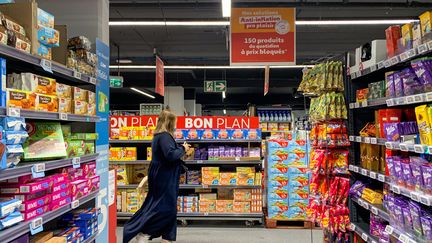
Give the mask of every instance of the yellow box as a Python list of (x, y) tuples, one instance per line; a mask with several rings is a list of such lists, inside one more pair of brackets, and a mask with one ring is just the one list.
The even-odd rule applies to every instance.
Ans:
[(42, 94), (38, 94), (36, 95), (35, 104), (35, 110), (39, 111), (52, 112), (58, 112), (59, 105), (57, 96), (47, 95)]
[(200, 193), (199, 196), (199, 200), (205, 201), (206, 200), (217, 200), (217, 193)]
[(59, 112), (62, 113), (71, 113), (72, 111), (72, 100), (69, 98), (60, 98), (58, 99), (59, 103)]
[(418, 106), (415, 108), (415, 112), (419, 129), (420, 139), (421, 144), (428, 145), (432, 145), (432, 136), (430, 116), (431, 112), (430, 113), (431, 109), (426, 105), (420, 105), (422, 106)]
[(401, 29), (402, 38), (403, 44), (405, 47), (409, 47), (410, 43), (412, 43), (413, 39), (413, 31), (412, 33), (413, 27), (413, 23), (408, 23), (404, 25), (403, 25)]
[(10, 107), (23, 109), (30, 110), (34, 110), (35, 108), (36, 93), (32, 92), (25, 91), (12, 89), (7, 89), (6, 93), (7, 107)]
[(254, 185), (255, 177), (255, 168), (253, 167), (238, 167), (236, 168), (237, 174), (237, 185)]
[(430, 33), (432, 30), (432, 11), (427, 11), (425, 12), (419, 16), (420, 20), (421, 28), (423, 37), (426, 33)]
[(202, 167), (202, 184), (205, 185), (218, 185), (219, 183), (219, 167)]
[(91, 104), (95, 105), (96, 103), (96, 95), (95, 93), (91, 91), (87, 91), (88, 100), (86, 101), (90, 104)]
[(119, 165), (117, 168), (117, 185), (128, 185), (129, 183), (128, 184), (127, 170), (125, 165)]
[(152, 159), (152, 148), (151, 147), (147, 147), (147, 161), (151, 161)]
[(90, 104), (92, 103), (88, 103), (87, 106), (88, 106), (87, 110), (87, 114), (90, 116), (95, 116), (96, 114), (96, 105), (94, 103)]
[(199, 212), (204, 213), (215, 213), (216, 211), (216, 200), (200, 200), (199, 203)]
[(249, 202), (238, 202), (234, 201), (233, 204), (233, 209), (234, 213), (250, 213), (251, 211), (251, 203)]
[(88, 98), (88, 92), (87, 90), (76, 87), (73, 87), (73, 97), (74, 101), (78, 101), (87, 102)]
[(216, 212), (219, 213), (232, 213), (234, 212), (233, 201), (234, 200), (217, 200), (216, 203)]
[(88, 109), (87, 102), (78, 100), (74, 100), (73, 103), (73, 114), (82, 115), (87, 115), (88, 111)]
[(250, 202), (252, 199), (252, 190), (250, 189), (234, 189), (233, 196), (234, 197), (234, 201), (241, 201)]
[(72, 88), (71, 86), (59, 83), (57, 83), (56, 86), (56, 92), (58, 97), (61, 98), (66, 98), (70, 99), (74, 96), (72, 95), (73, 93)]
[(66, 237), (52, 237), (52, 238), (44, 242), (47, 243), (67, 243), (67, 241)]
[(236, 185), (237, 181), (237, 174), (235, 173), (229, 173), (223, 172), (225, 173), (220, 173), (220, 185)]

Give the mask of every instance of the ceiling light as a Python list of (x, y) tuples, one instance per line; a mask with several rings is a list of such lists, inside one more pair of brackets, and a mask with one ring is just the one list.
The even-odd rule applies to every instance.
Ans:
[(155, 99), (155, 96), (154, 96), (143, 91), (132, 87), (131, 89), (134, 91), (144, 95), (150, 98)]
[(224, 90), (222, 93), (222, 98), (225, 99), (226, 98), (226, 94)]
[[(230, 66), (226, 65), (208, 66), (202, 65), (204, 66), (187, 66), (189, 65), (182, 66), (178, 66), (175, 65), (171, 66), (164, 66), (165, 69), (188, 69), (186, 70), (195, 69), (263, 69), (266, 67), (264, 66)], [(155, 69), (155, 65), (111, 65), (110, 68), (117, 69)], [(270, 68), (276, 68), (291, 69), (289, 68), (297, 69), (313, 67), (315, 65), (282, 65), (280, 66), (270, 66)]]
[(117, 63), (124, 64), (128, 64), (132, 63), (132, 60), (128, 59), (119, 59), (121, 60), (117, 60), (116, 59)]
[(224, 116), (225, 114), (226, 116), (227, 111), (226, 113), (226, 109), (223, 109)]
[(230, 17), (231, 15), (231, 0), (221, 0), (222, 2), (222, 16), (225, 17)]
[[(366, 20), (297, 20), (295, 24), (300, 26), (309, 25), (317, 26), (336, 25), (383, 25), (404, 24), (419, 21), (414, 19), (404, 19), (370, 20), (372, 19)], [(231, 22), (227, 21), (208, 21), (205, 20), (201, 21), (110, 21), (109, 24), (111, 26), (229, 26)]]

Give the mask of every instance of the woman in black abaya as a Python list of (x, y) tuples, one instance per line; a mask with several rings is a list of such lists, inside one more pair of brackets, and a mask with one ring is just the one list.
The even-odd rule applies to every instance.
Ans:
[(176, 116), (172, 113), (168, 111), (162, 111), (159, 116), (152, 144), (152, 160), (150, 165), (148, 178), (149, 190), (146, 199), (141, 207), (124, 226), (123, 239), (123, 243), (134, 242), (147, 242), (147, 238), (151, 239), (155, 238), (162, 237), (164, 243), (175, 241), (177, 232), (177, 200), (180, 174), (185, 170), (184, 165), (181, 159), (189, 148), (190, 144), (177, 145), (174, 139), (173, 135), (176, 122)]

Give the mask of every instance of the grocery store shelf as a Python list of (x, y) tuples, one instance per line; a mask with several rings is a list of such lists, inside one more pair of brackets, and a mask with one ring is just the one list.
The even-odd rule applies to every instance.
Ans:
[(117, 185), (117, 189), (136, 189), (138, 186), (138, 184), (131, 184), (127, 185)]
[(389, 214), (386, 211), (383, 207), (382, 205), (375, 205), (368, 202), (362, 199), (358, 199), (353, 197), (350, 199), (367, 210), (371, 211), (372, 213), (389, 222), (390, 218)]
[(379, 241), (378, 239), (370, 234), (360, 227), (359, 224), (351, 222), (351, 229), (358, 235), (366, 242), (371, 243), (378, 243)]
[(380, 62), (377, 64), (370, 67), (366, 68), (361, 71), (354, 72), (349, 75), (351, 75), (351, 79), (355, 79), (376, 72), (376, 71), (385, 69), (398, 64), (403, 63), (422, 56), (431, 52), (432, 52), (432, 41), (423, 44), (415, 48), (409, 50), (401, 54), (396, 56)]
[(262, 133), (288, 133), (292, 131), (284, 130), (262, 130)]
[(370, 144), (385, 145), (387, 149), (404, 151), (407, 152), (413, 152), (421, 154), (426, 153), (432, 154), (432, 146), (430, 146), (419, 144), (415, 144), (396, 142), (390, 142), (383, 138), (368, 137), (354, 136), (349, 136), (349, 141), (354, 142)]
[(423, 239), (419, 238), (395, 228), (393, 226), (389, 225), (387, 225), (385, 229), (386, 232), (390, 235), (399, 240), (398, 242), (411, 243), (422, 243), (427, 242)]
[[(30, 225), (32, 221), (26, 221), (0, 231), (0, 242), (8, 242), (24, 234), (28, 233), (30, 230), (29, 224)], [(73, 210), (70, 203), (60, 208), (46, 213), (41, 217), (44, 224), (72, 210)], [(96, 191), (80, 199), (79, 200), (79, 206), (97, 197), (99, 191)]]
[(99, 232), (97, 230), (94, 234), (93, 232), (93, 235), (87, 239), (81, 242), (82, 243), (89, 243), (93, 242), (96, 238)]
[[(261, 139), (228, 139), (208, 140), (202, 140), (176, 139), (176, 142), (181, 143), (179, 142), (198, 143), (261, 143)], [(150, 143), (153, 141), (151, 140), (109, 140), (109, 143), (113, 144), (117, 143), (121, 144), (132, 143), (132, 144), (137, 143)]]
[[(25, 110), (21, 109), (0, 107), (0, 116), (4, 116), (9, 115), (8, 112), (8, 108), (10, 113), (12, 109), (15, 117), (16, 116), (17, 116), (30, 119), (53, 120), (71, 121), (82, 122), (98, 122), (100, 121), (100, 117), (96, 116), (89, 116), (70, 114), (54, 112), (47, 112), (31, 110)], [(16, 111), (20, 114), (16, 115)]]
[[(49, 161), (29, 162), (22, 162), (18, 164), (18, 166), (4, 170), (0, 170), (0, 180), (4, 180), (26, 175), (32, 175), (32, 168), (35, 166), (40, 166), (40, 164), (44, 164), (45, 168), (45, 171), (47, 171), (65, 167), (72, 166), (72, 158), (67, 158), (65, 159), (53, 160)], [(96, 160), (99, 155), (97, 152), (96, 154), (86, 155), (80, 157), (80, 163), (84, 163)]]
[(390, 183), (390, 178), (385, 175), (381, 173), (365, 169), (361, 167), (353, 165), (349, 165), (349, 170), (353, 172), (358, 173), (376, 180), (383, 182)]
[[(180, 184), (179, 188), (182, 189), (205, 189), (210, 188), (208, 189), (223, 188), (250, 189), (254, 189), (254, 188), (258, 189), (261, 188), (261, 185), (196, 185), (184, 184)], [(128, 185), (117, 185), (117, 188), (120, 189), (136, 189), (138, 186), (138, 184), (130, 184)]]
[[(43, 59), (38, 56), (27, 53), (6, 45), (0, 45), (0, 56), (1, 56), (7, 59), (12, 59), (16, 60), (21, 61), (30, 65), (41, 68), (41, 60)], [(85, 74), (81, 74), (77, 75), (72, 69), (70, 69), (63, 65), (53, 61), (49, 61), (51, 64), (51, 68), (55, 76), (58, 76), (65, 79), (79, 83), (96, 84), (96, 79), (92, 78)]]
[(353, 136), (349, 136), (349, 141), (353, 142), (364, 143), (372, 144), (383, 145), (387, 142), (387, 140), (382, 138), (369, 137)]
[(135, 144), (142, 143), (149, 144), (153, 141), (151, 140), (109, 140), (109, 143), (112, 144)]
[(380, 99), (369, 100), (361, 102), (358, 102), (350, 103), (349, 106), (350, 109), (356, 109), (361, 108), (374, 107), (386, 105), (386, 98), (378, 98)]
[(135, 160), (131, 161), (109, 161), (110, 164), (121, 165), (125, 164), (128, 165), (143, 165), (150, 164), (151, 161), (145, 160)]
[[(263, 213), (178, 213), (176, 217), (180, 220), (223, 220), (227, 221), (232, 220), (256, 220), (261, 222), (263, 218)], [(129, 219), (133, 214), (134, 213), (117, 212), (117, 218), (120, 219)]]
[(432, 206), (432, 195), (429, 195), (422, 192), (418, 192), (398, 185), (390, 184), (390, 190), (395, 193), (398, 194), (405, 196), (415, 201), (423, 204), (427, 206)]
[(239, 159), (241, 160), (189, 160), (183, 161), (187, 164), (194, 165), (194, 164), (201, 165), (224, 165), (224, 164), (228, 165), (232, 164), (233, 165), (252, 164), (256, 164), (258, 165), (262, 164), (262, 161), (260, 160), (243, 160)]
[(407, 105), (414, 104), (418, 104), (432, 101), (432, 92), (427, 92), (429, 93), (423, 93), (415, 95), (408, 96), (404, 96), (396, 98), (387, 99), (386, 102), (387, 106), (391, 107), (394, 106)]

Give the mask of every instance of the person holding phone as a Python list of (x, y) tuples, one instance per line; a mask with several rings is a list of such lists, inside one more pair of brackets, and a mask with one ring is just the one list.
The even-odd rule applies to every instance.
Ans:
[(184, 142), (181, 147), (174, 141), (174, 132), (176, 121), (176, 116), (168, 110), (165, 110), (160, 113), (152, 142), (152, 162), (151, 160), (148, 176), (148, 193), (146, 199), (141, 207), (124, 226), (123, 239), (124, 243), (132, 242), (141, 243), (162, 236), (162, 242), (165, 243), (171, 242), (176, 240), (177, 230), (177, 200), (179, 185), (180, 174), (185, 172), (187, 169), (181, 159), (184, 155), (186, 151), (190, 149), (190, 145)]

